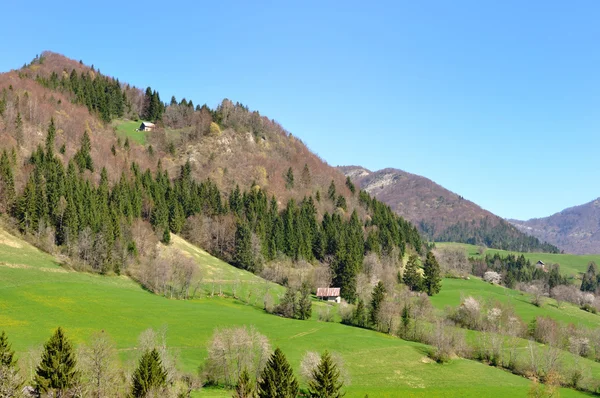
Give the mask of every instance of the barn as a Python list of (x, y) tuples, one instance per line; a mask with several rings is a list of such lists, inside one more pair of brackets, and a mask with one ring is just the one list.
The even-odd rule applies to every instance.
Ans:
[(318, 288), (317, 291), (317, 298), (327, 301), (339, 303), (341, 302), (340, 293), (340, 288)]
[(155, 124), (154, 124), (150, 122), (142, 122), (139, 128), (137, 129), (140, 131), (151, 131), (155, 128)]

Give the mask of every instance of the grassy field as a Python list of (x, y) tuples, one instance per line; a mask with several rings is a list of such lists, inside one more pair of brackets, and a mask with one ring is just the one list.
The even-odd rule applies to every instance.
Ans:
[(468, 280), (460, 279), (443, 279), (441, 292), (430, 299), (434, 306), (441, 310), (448, 306), (457, 307), (461, 302), (461, 297), (472, 296), (477, 298), (511, 304), (515, 308), (515, 312), (527, 323), (539, 316), (548, 316), (558, 321), (595, 328), (600, 327), (600, 315), (595, 314), (582, 310), (577, 306), (564, 302), (559, 309), (554, 299), (544, 297), (542, 307), (537, 307), (531, 303), (531, 296), (522, 292), (487, 283), (476, 277), (472, 277)]
[[(524, 255), (528, 259), (534, 263), (540, 260), (547, 264), (552, 264), (556, 263), (560, 264), (560, 268), (562, 273), (569, 276), (577, 277), (582, 273), (586, 272), (589, 262), (593, 261), (600, 265), (600, 255), (585, 255), (563, 254), (537, 253), (528, 253), (512, 252), (495, 249), (486, 249), (485, 254), (493, 255), (497, 253), (503, 256), (510, 254)], [(469, 257), (481, 257), (478, 251), (478, 247), (474, 245), (456, 243), (436, 242), (436, 247), (443, 247), (447, 246), (460, 247), (464, 248)]]
[(141, 131), (135, 131), (140, 127), (141, 121), (122, 120), (118, 120), (113, 123), (116, 128), (117, 136), (123, 139), (128, 138), (133, 141), (139, 144), (144, 145), (146, 144), (146, 136), (147, 132)]
[[(427, 357), (427, 346), (402, 340), (374, 332), (333, 323), (289, 320), (268, 314), (254, 307), (235, 300), (217, 297), (186, 301), (170, 300), (151, 294), (126, 277), (108, 277), (67, 271), (59, 266), (54, 259), (3, 231), (0, 235), (0, 329), (6, 330), (17, 352), (22, 356), (29, 348), (41, 345), (58, 325), (63, 326), (76, 344), (85, 342), (94, 331), (103, 330), (110, 334), (117, 343), (123, 361), (131, 366), (139, 353), (136, 349), (138, 335), (145, 329), (167, 327), (168, 345), (178, 353), (181, 369), (192, 372), (203, 362), (206, 354), (206, 345), (215, 328), (236, 325), (252, 325), (269, 337), (272, 345), (281, 347), (296, 370), (306, 350), (330, 350), (341, 354), (350, 373), (351, 383), (347, 389), (347, 397), (363, 397), (367, 393), (373, 397), (395, 397), (399, 396), (440, 397), (525, 396), (531, 384), (528, 380), (473, 361), (457, 359), (446, 365), (433, 364)], [(254, 276), (237, 275), (238, 270), (228, 269), (216, 260), (207, 257), (200, 251), (197, 258), (206, 275), (233, 275), (251, 283)], [(206, 389), (195, 393), (197, 397), (220, 397), (231, 396), (227, 391)], [(565, 389), (561, 396), (579, 396), (577, 392)], [(454, 300), (441, 294), (441, 302)], [(176, 241), (175, 245), (186, 245)]]

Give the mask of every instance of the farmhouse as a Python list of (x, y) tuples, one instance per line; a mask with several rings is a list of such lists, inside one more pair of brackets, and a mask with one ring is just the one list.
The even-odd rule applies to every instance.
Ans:
[(139, 128), (138, 127), (138, 131), (151, 131), (155, 128), (155, 124), (154, 124), (150, 122), (142, 122)]
[(341, 302), (340, 293), (340, 288), (318, 288), (317, 291), (317, 297), (323, 300), (339, 303)]
[(540, 260), (535, 264), (536, 268), (540, 268), (545, 271), (546, 269), (545, 263), (542, 261)]

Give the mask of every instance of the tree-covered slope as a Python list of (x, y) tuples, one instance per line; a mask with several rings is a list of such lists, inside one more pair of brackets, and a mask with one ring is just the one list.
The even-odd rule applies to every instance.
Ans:
[(571, 207), (548, 217), (526, 220), (528, 221), (509, 220), (517, 229), (552, 243), (569, 253), (580, 254), (585, 254), (600, 253), (600, 199), (597, 199), (582, 205)]
[(343, 166), (338, 168), (365, 191), (387, 204), (398, 214), (414, 223), (425, 236), (432, 240), (469, 243), (507, 250), (557, 252), (558, 249), (518, 230), (506, 221), (457, 194), (424, 177), (405, 172), (401, 170), (389, 168), (373, 172), (359, 166)]

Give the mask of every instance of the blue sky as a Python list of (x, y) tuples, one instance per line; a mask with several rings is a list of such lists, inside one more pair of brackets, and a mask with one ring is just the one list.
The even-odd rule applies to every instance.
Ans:
[(395, 2), (310, 1), (236, 2), (97, 2), (90, 6), (77, 2), (9, 2), (2, 6), (4, 39), (0, 43), (0, 71), (18, 67), (44, 50), (52, 50), (100, 68), (102, 72), (142, 87), (153, 86), (167, 102), (171, 95), (215, 106), (224, 97), (239, 101), (276, 120), (332, 165), (360, 164), (370, 169), (393, 167), (426, 176), (503, 217), (520, 218), (542, 217), (600, 196), (599, 138), (600, 116), (600, 23), (600, 3), (593, 1), (441, 1)]

